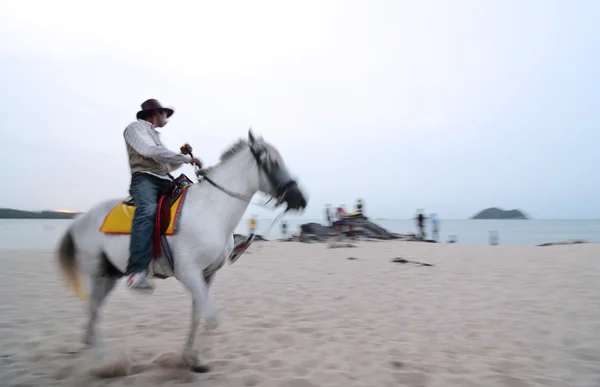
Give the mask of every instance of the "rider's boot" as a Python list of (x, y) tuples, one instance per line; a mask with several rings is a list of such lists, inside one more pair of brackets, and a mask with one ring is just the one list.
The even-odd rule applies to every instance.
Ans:
[(156, 287), (148, 280), (148, 274), (147, 270), (143, 270), (143, 271), (130, 274), (127, 279), (127, 285), (129, 289), (139, 292), (144, 293), (152, 293)]

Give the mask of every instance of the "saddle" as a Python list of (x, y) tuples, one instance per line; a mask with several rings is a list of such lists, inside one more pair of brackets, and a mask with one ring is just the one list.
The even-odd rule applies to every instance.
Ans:
[[(165, 234), (171, 223), (171, 218), (172, 208), (185, 191), (187, 187), (194, 184), (185, 174), (181, 174), (171, 182), (169, 186), (159, 195), (157, 207), (157, 219), (155, 223), (155, 234), (157, 225), (159, 229), (159, 234)], [(127, 206), (135, 208), (134, 199), (130, 196), (122, 202)], [(177, 211), (178, 207), (173, 210)]]
[[(172, 235), (175, 231), (175, 225), (181, 205), (188, 187), (194, 184), (185, 174), (181, 174), (171, 182), (167, 189), (159, 195), (158, 200), (154, 231), (154, 237), (160, 237), (160, 235)], [(135, 205), (132, 197), (128, 197), (110, 211), (106, 217), (100, 229), (101, 232), (109, 234), (130, 234), (133, 217), (135, 210)]]
[[(166, 236), (176, 233), (178, 216), (188, 188), (194, 184), (186, 175), (182, 174), (171, 182), (169, 186), (158, 197), (156, 216), (154, 222), (152, 237), (153, 257), (153, 262), (157, 262), (162, 255), (160, 250), (164, 250), (164, 255), (172, 271), (174, 267), (173, 255), (171, 251)], [(106, 234), (130, 234), (133, 218), (135, 211), (135, 205), (132, 197), (127, 197), (126, 199), (118, 203), (107, 215), (99, 231)], [(155, 267), (153, 267), (155, 277), (163, 278), (167, 278), (168, 275), (157, 273)]]

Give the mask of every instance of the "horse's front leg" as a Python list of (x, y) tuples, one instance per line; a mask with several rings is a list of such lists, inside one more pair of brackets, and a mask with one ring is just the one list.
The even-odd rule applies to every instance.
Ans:
[(195, 347), (195, 341), (202, 314), (203, 306), (206, 302), (208, 289), (202, 275), (196, 275), (188, 272), (183, 275), (179, 279), (186, 287), (190, 291), (192, 298), (192, 304), (191, 325), (183, 352), (184, 361), (191, 364), (192, 371), (200, 373), (204, 373), (210, 370), (208, 366), (204, 365), (199, 349)]
[(210, 292), (210, 288), (213, 280), (215, 276), (214, 273), (208, 277), (204, 277), (205, 281), (207, 290), (206, 301), (204, 305), (204, 312), (203, 314), (205, 318), (205, 329), (212, 330), (217, 328), (219, 324), (219, 314), (218, 310), (219, 308), (216, 302), (213, 298)]

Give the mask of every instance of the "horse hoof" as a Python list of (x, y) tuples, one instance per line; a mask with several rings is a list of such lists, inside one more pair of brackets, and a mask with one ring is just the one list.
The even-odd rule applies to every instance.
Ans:
[(90, 337), (85, 337), (82, 341), (82, 343), (84, 346), (89, 348), (94, 347), (95, 341)]
[(192, 367), (192, 371), (196, 373), (206, 373), (210, 371), (210, 369), (208, 366), (204, 365), (198, 365)]
[(216, 316), (212, 316), (208, 318), (207, 317), (205, 324), (205, 328), (208, 330), (215, 330), (219, 325), (219, 320)]

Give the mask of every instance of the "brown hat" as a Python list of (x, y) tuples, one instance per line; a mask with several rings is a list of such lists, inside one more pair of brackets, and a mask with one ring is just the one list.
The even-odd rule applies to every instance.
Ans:
[(138, 112), (136, 116), (138, 119), (147, 117), (157, 110), (161, 110), (166, 111), (168, 118), (174, 113), (174, 110), (170, 108), (164, 107), (155, 99), (149, 99), (141, 104), (142, 110)]

